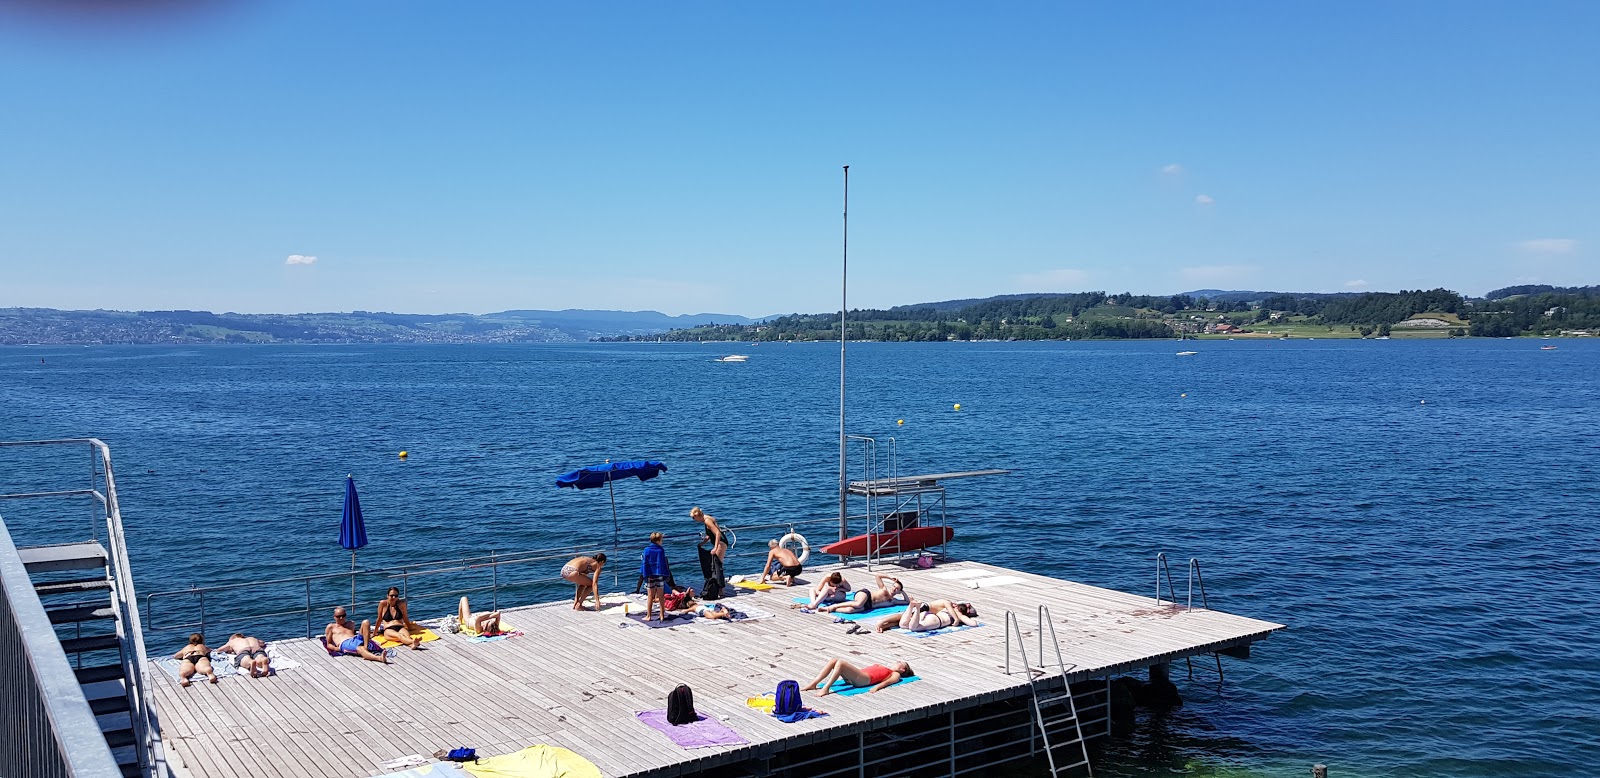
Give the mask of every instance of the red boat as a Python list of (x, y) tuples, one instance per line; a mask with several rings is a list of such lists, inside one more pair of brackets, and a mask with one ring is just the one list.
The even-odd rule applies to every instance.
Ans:
[(953, 538), (954, 530), (947, 526), (914, 527), (893, 531), (854, 536), (822, 547), (820, 552), (846, 557), (864, 557), (876, 554), (888, 554), (914, 551), (944, 544)]

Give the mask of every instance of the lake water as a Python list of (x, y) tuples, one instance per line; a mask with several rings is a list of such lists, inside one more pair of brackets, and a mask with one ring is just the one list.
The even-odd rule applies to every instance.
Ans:
[[(1305, 775), (1313, 762), (1327, 762), (1335, 776), (1556, 776), (1600, 765), (1600, 620), (1594, 605), (1597, 473), (1600, 467), (1600, 342), (1478, 341), (1092, 342), (1021, 344), (856, 344), (850, 351), (849, 431), (897, 440), (901, 474), (999, 467), (1016, 473), (949, 484), (957, 554), (1139, 593), (1153, 592), (1154, 554), (1202, 560), (1213, 606), (1290, 625), (1243, 662), (1228, 659), (1222, 688), (1178, 679), (1188, 704), (1108, 746), (1097, 763), (1097, 775)], [(360, 553), (373, 565), (611, 539), (605, 494), (554, 489), (555, 474), (609, 458), (661, 458), (671, 469), (655, 481), (617, 486), (624, 533), (687, 530), (685, 511), (695, 503), (736, 526), (837, 514), (837, 344), (738, 345), (748, 364), (712, 363), (731, 346), (602, 344), (548, 346), (218, 347), (0, 348), (0, 439), (99, 436), (112, 446), (140, 592), (343, 569), (350, 559), (336, 544), (344, 475), (357, 477), (372, 544)], [(62, 485), (32, 463), (0, 467), (0, 491)], [(48, 542), (54, 532), (7, 505), (19, 542)]]

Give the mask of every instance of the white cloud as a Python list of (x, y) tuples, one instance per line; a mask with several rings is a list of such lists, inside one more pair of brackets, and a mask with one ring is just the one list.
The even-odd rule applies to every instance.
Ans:
[(1072, 285), (1083, 283), (1089, 276), (1085, 271), (1074, 269), (1056, 269), (1039, 272), (1019, 275), (1016, 279), (1022, 290), (1030, 292), (1060, 292), (1073, 291)]
[(1344, 285), (1346, 288), (1355, 289), (1365, 288), (1369, 285), (1367, 281), (1358, 279), (1345, 282)]
[(1209, 195), (1203, 194), (1195, 196), (1195, 202), (1200, 205), (1211, 205), (1215, 203), (1215, 199)]
[(1574, 239), (1556, 238), (1545, 238), (1521, 241), (1518, 246), (1522, 251), (1541, 254), (1564, 254), (1571, 253), (1576, 247), (1578, 242)]
[(1161, 173), (1167, 175), (1177, 175), (1182, 173), (1184, 169), (1179, 163), (1173, 163), (1163, 166), (1160, 170)]
[(318, 257), (310, 255), (300, 255), (296, 254), (287, 256), (285, 263), (287, 265), (311, 265), (317, 262)]
[(1186, 280), (1193, 282), (1211, 282), (1239, 280), (1253, 274), (1256, 268), (1249, 265), (1209, 265), (1182, 268), (1180, 272)]

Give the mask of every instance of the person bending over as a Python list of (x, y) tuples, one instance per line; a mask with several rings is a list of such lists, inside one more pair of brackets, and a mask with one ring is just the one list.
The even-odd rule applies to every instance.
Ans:
[(876, 608), (909, 602), (899, 579), (876, 574), (875, 578), (877, 585), (877, 589), (867, 588), (856, 590), (848, 601), (823, 607), (819, 610), (827, 612), (854, 613), (866, 613)]
[(710, 541), (712, 545), (711, 554), (719, 560), (724, 559), (728, 548), (721, 529), (715, 517), (705, 513), (700, 507), (696, 506), (691, 509), (690, 515), (693, 520), (703, 526), (705, 533), (705, 539), (701, 545), (706, 541)]
[(334, 620), (326, 625), (323, 639), (325, 646), (329, 651), (344, 655), (355, 655), (367, 660), (388, 664), (388, 659), (372, 637), (371, 622), (364, 620), (358, 627), (347, 618), (346, 610), (342, 607), (336, 607), (333, 612)]
[(219, 681), (210, 660), (210, 649), (206, 646), (202, 633), (193, 633), (184, 647), (173, 655), (179, 662), (180, 685), (184, 687), (190, 686), (192, 677), (198, 672), (209, 677), (209, 683), (215, 684)]
[(405, 601), (399, 597), (399, 588), (391, 586), (387, 591), (387, 597), (378, 603), (378, 616), (379, 634), (406, 645), (413, 650), (420, 649), (421, 639), (412, 635), (408, 630), (409, 620), (408, 609)]
[(238, 633), (234, 633), (228, 642), (219, 647), (219, 651), (234, 655), (234, 665), (242, 672), (249, 672), (251, 678), (265, 677), (271, 674), (270, 661), (264, 642), (257, 638)]
[(802, 573), (802, 565), (797, 555), (790, 549), (780, 544), (777, 539), (769, 540), (769, 554), (763, 568), (763, 573), (759, 582), (766, 583), (769, 579), (782, 582), (787, 586), (793, 586), (796, 578)]
[(598, 578), (607, 558), (604, 553), (597, 553), (593, 557), (581, 556), (566, 563), (561, 570), (561, 578), (575, 584), (576, 588), (573, 610), (582, 610), (584, 601), (591, 593), (595, 600), (595, 609), (597, 613), (601, 608), (598, 590)]
[(875, 664), (859, 668), (841, 658), (835, 658), (828, 661), (817, 678), (801, 690), (818, 690), (818, 696), (828, 695), (836, 681), (843, 680), (853, 688), (870, 688), (870, 694), (914, 675), (910, 666), (903, 661), (894, 663), (891, 668)]

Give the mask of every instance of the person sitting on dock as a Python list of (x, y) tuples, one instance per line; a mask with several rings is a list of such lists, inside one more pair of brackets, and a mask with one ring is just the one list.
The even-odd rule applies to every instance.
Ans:
[(841, 658), (835, 658), (828, 661), (819, 675), (808, 685), (800, 690), (818, 690), (818, 696), (823, 696), (832, 692), (831, 687), (839, 680), (843, 680), (852, 687), (859, 688), (871, 687), (869, 693), (873, 693), (914, 675), (909, 665), (903, 661), (894, 663), (891, 668), (875, 664), (860, 668)]
[(218, 684), (218, 678), (210, 661), (210, 649), (205, 645), (202, 633), (193, 633), (184, 647), (173, 655), (179, 662), (180, 685), (184, 687), (190, 686), (192, 677), (198, 672), (207, 675), (211, 684)]
[(709, 540), (712, 544), (711, 554), (720, 561), (724, 559), (728, 548), (721, 529), (715, 517), (705, 513), (700, 507), (696, 506), (691, 509), (690, 515), (693, 520), (702, 525), (705, 531), (705, 535), (700, 545), (704, 545)]
[(766, 583), (769, 577), (776, 582), (780, 580), (787, 586), (793, 586), (796, 578), (802, 573), (802, 566), (798, 556), (791, 550), (775, 539), (769, 541), (769, 553), (759, 583)]
[(271, 675), (270, 660), (264, 642), (257, 638), (240, 633), (234, 633), (228, 642), (216, 650), (233, 654), (235, 667), (242, 672), (248, 671), (252, 679)]
[(462, 596), (459, 601), (457, 618), (461, 629), (467, 632), (486, 637), (495, 636), (505, 631), (500, 611), (494, 611), (475, 613), (471, 611), (467, 596)]
[(378, 604), (378, 613), (379, 634), (406, 645), (413, 650), (420, 649), (421, 639), (412, 635), (407, 628), (410, 623), (406, 602), (400, 598), (398, 587), (391, 586), (387, 591), (387, 597)]
[(635, 592), (644, 584), (647, 588), (647, 603), (646, 620), (650, 620), (652, 613), (656, 613), (659, 607), (658, 619), (665, 617), (665, 606), (663, 600), (665, 590), (674, 583), (662, 543), (663, 536), (662, 532), (653, 532), (650, 537), (650, 542), (643, 551), (639, 580)]
[(865, 613), (877, 608), (890, 605), (909, 602), (908, 598), (899, 579), (876, 574), (877, 589), (865, 588), (855, 591), (849, 601), (819, 608), (822, 612)]
[(975, 607), (970, 602), (953, 603), (948, 600), (936, 600), (925, 603), (910, 602), (906, 611), (900, 615), (899, 627), (911, 631), (918, 632), (929, 631), (956, 626), (975, 626), (979, 624)]
[(346, 610), (342, 607), (336, 607), (333, 612), (334, 620), (326, 626), (323, 638), (324, 647), (332, 654), (361, 656), (364, 660), (389, 663), (387, 657), (372, 637), (371, 622), (365, 620), (359, 625), (359, 629), (348, 619)]
[(561, 570), (561, 578), (575, 584), (576, 588), (573, 610), (582, 610), (584, 600), (592, 593), (594, 597), (596, 613), (601, 609), (600, 598), (598, 592), (598, 578), (606, 560), (605, 553), (598, 553), (593, 556), (580, 556), (566, 563)]
[(807, 605), (795, 604), (790, 607), (816, 609), (826, 603), (837, 603), (849, 599), (852, 585), (836, 570), (817, 583), (813, 589), (811, 601)]

